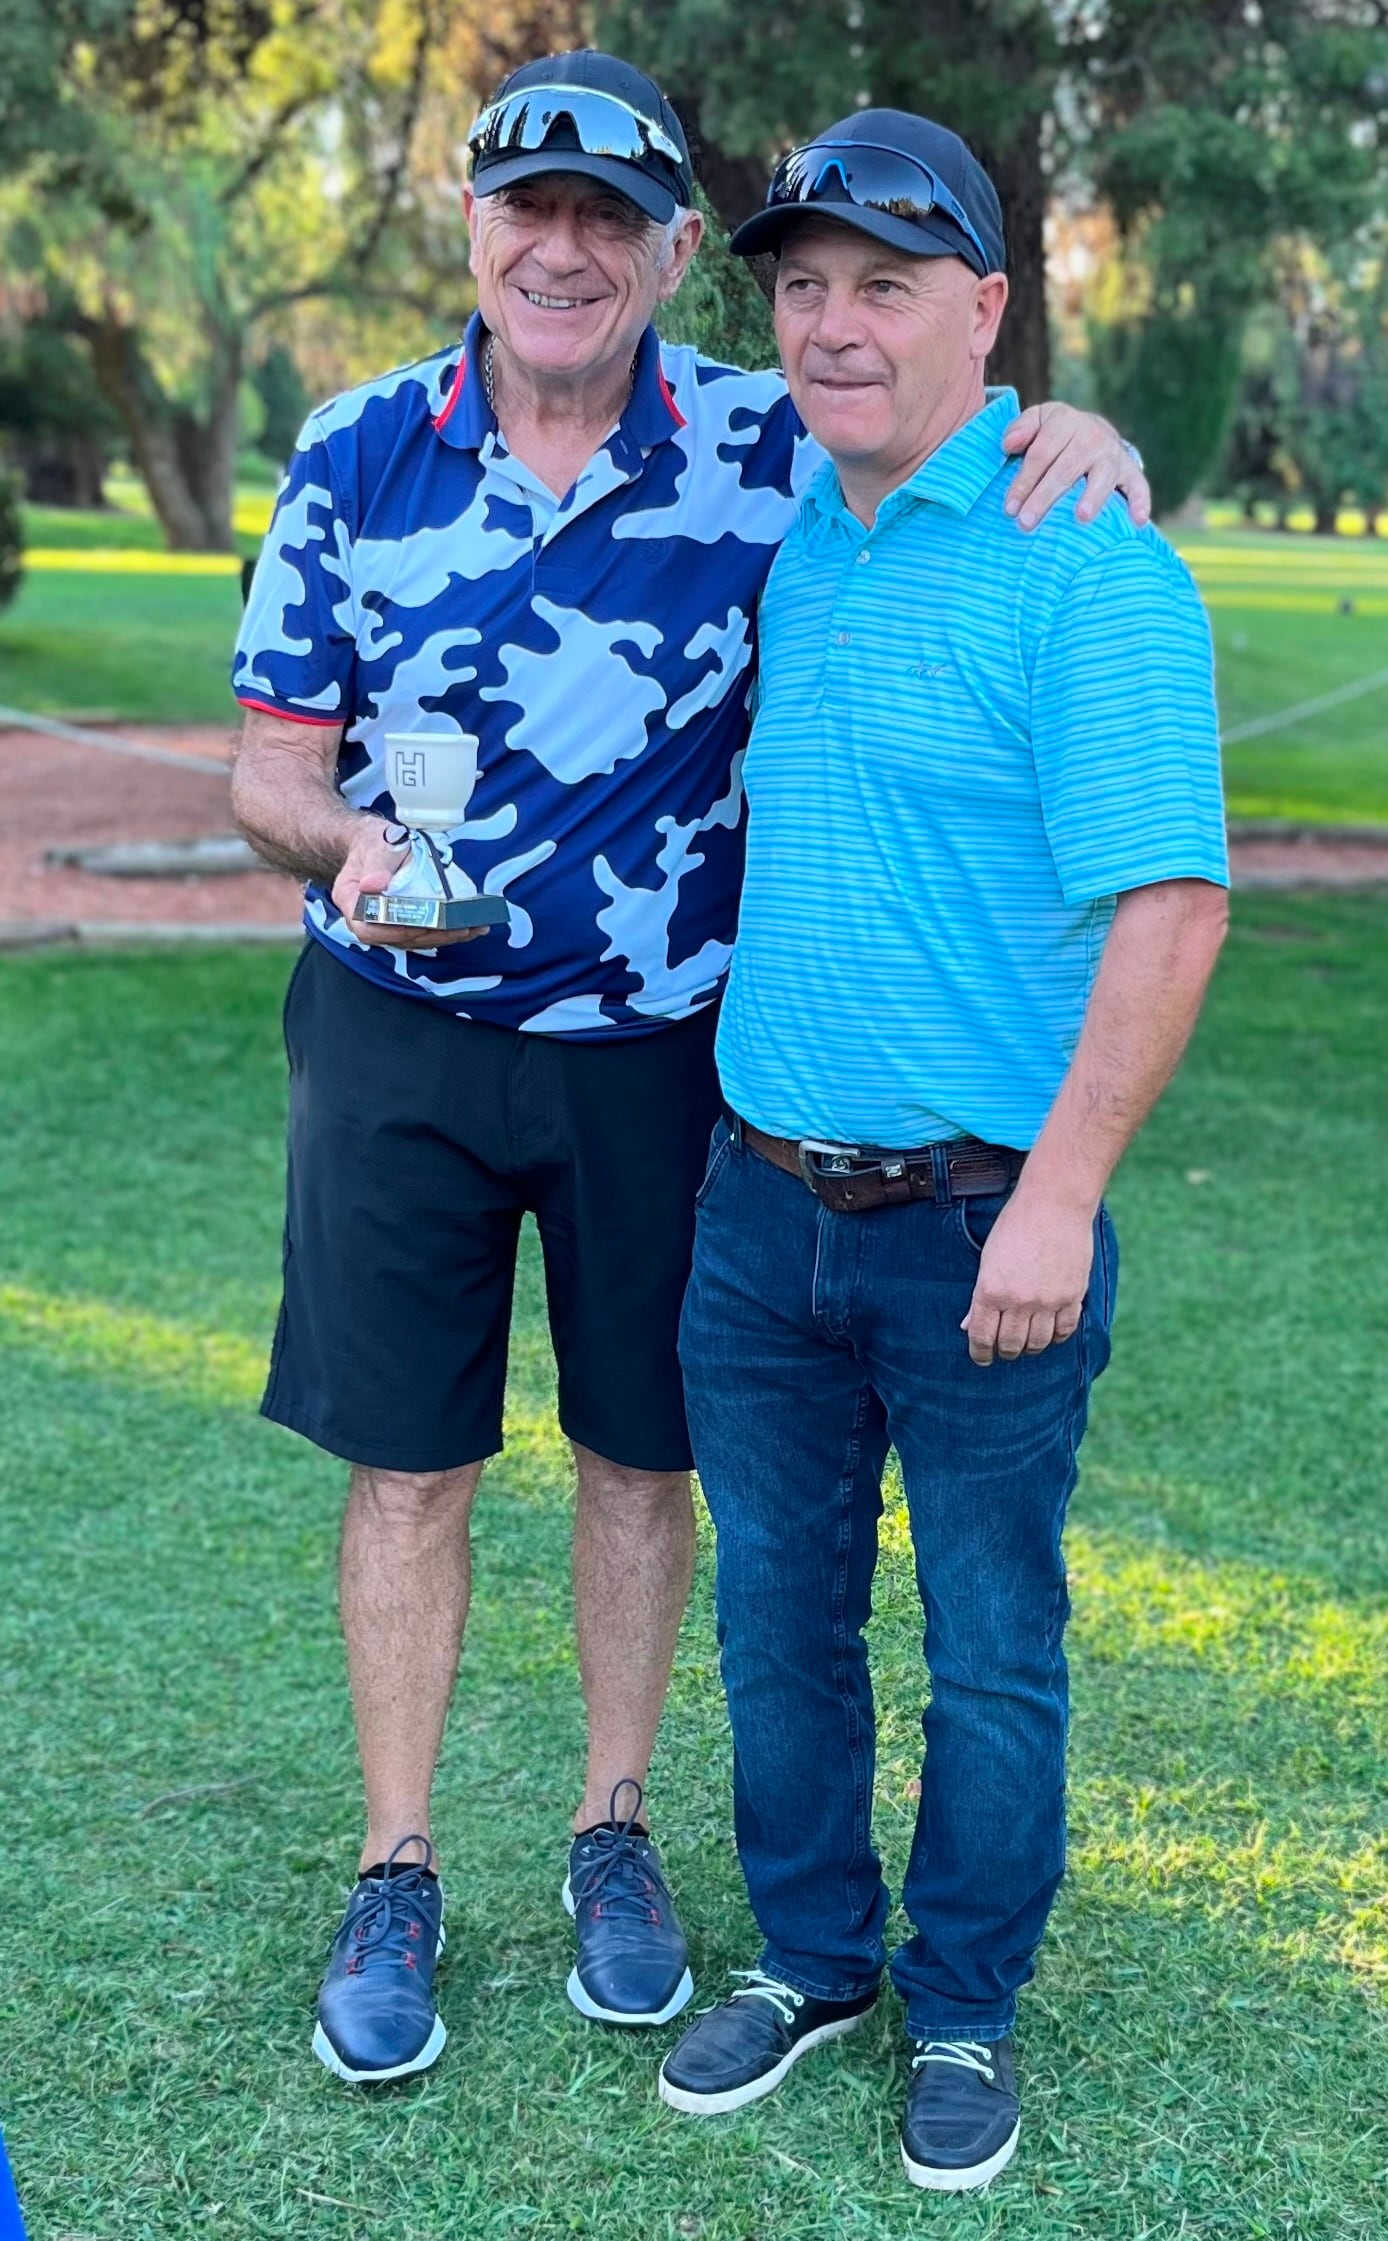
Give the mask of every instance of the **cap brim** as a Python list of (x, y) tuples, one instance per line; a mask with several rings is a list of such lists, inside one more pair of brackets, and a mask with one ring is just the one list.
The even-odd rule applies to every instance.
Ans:
[(817, 202), (812, 204), (785, 204), (761, 210), (737, 228), (728, 244), (732, 254), (742, 257), (778, 252), (789, 229), (811, 221), (839, 224), (866, 234), (909, 255), (924, 257), (955, 256), (977, 271), (977, 252), (954, 225), (931, 217), (919, 222), (905, 221), (884, 212), (865, 209), (853, 204)]
[(657, 223), (666, 224), (679, 206), (676, 195), (638, 167), (619, 158), (591, 154), (577, 149), (539, 149), (496, 159), (473, 169), (472, 188), (479, 199), (538, 175), (565, 173), (595, 179), (625, 197)]

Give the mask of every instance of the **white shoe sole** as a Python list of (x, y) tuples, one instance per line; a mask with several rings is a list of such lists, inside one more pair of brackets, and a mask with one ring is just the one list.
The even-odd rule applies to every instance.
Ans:
[[(332, 2074), (349, 2083), (383, 2083), (420, 2072), (432, 2065), (446, 2044), (447, 2030), (440, 2016), (436, 2016), (429, 2038), (417, 2056), (405, 2064), (381, 2070), (359, 2070), (351, 2068), (336, 2051), (320, 2023), (316, 2023), (312, 2044), (314, 2054)], [(440, 1922), (435, 1961), (441, 1955), (446, 1944), (446, 1932)]]
[(385, 2069), (373, 2070), (356, 2070), (347, 2064), (332, 2045), (321, 2024), (316, 2024), (312, 2043), (314, 2054), (334, 2076), (345, 2081), (359, 2084), (388, 2082), (423, 2071), (434, 2063), (446, 2043), (447, 2031), (441, 2017), (436, 2017), (430, 2036), (418, 2054), (406, 2063)]
[[(669, 2021), (686, 2007), (693, 1995), (692, 1973), (686, 1968), (671, 1998), (659, 2010), (637, 2013), (607, 2009), (595, 2002), (583, 1986), (576, 1965), (571, 1971), (566, 1983), (566, 1994), (574, 2008), (586, 2018), (623, 2026), (656, 2027)], [(576, 1912), (570, 1881), (566, 1875), (560, 1898), (567, 1914), (572, 1918)]]
[(1018, 2144), (1020, 2128), (1019, 2122), (1007, 2140), (991, 2157), (974, 2167), (948, 2168), (927, 2165), (914, 2162), (902, 2145), (902, 2159), (907, 2178), (916, 2186), (927, 2190), (953, 2193), (980, 2189), (989, 2184), (1011, 2160)]
[(817, 2047), (856, 2028), (872, 2010), (866, 2009), (860, 2014), (830, 2022), (805, 2035), (771, 2070), (741, 2086), (716, 2094), (698, 2094), (674, 2085), (667, 2080), (663, 2064), (658, 2075), (658, 2094), (665, 2104), (683, 2113), (698, 2116), (713, 2116), (733, 2111), (772, 2093), (799, 2059)]

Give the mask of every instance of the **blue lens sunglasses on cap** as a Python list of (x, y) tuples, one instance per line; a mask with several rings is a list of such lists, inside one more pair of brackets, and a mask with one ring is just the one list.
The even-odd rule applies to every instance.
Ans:
[(793, 149), (778, 165), (767, 194), (766, 209), (848, 203), (912, 225), (943, 215), (965, 238), (960, 254), (981, 277), (993, 269), (978, 234), (959, 201), (924, 163), (892, 149), (855, 141), (818, 141)]

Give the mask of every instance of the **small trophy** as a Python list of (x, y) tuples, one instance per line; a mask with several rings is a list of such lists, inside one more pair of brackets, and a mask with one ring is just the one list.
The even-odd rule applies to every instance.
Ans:
[(506, 898), (479, 893), (471, 879), (455, 862), (451, 845), (444, 836), (461, 828), (477, 777), (478, 739), (469, 733), (387, 733), (385, 741), (388, 783), (411, 850), (383, 892), (360, 894), (354, 915), (362, 923), (442, 932), (510, 923)]

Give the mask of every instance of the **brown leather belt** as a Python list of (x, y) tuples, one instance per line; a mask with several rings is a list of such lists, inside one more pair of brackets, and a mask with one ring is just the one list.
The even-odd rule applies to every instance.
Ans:
[(826, 1207), (837, 1212), (863, 1212), (883, 1207), (1006, 1192), (1015, 1184), (1027, 1156), (1021, 1151), (968, 1138), (899, 1152), (774, 1136), (734, 1116), (734, 1133), (749, 1148), (776, 1167), (803, 1180)]

